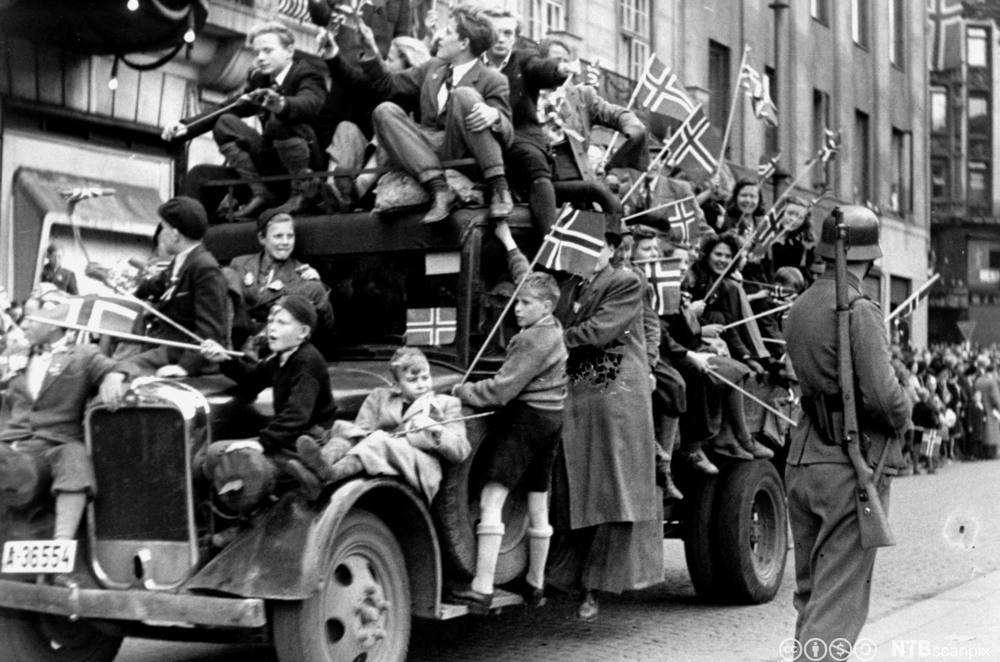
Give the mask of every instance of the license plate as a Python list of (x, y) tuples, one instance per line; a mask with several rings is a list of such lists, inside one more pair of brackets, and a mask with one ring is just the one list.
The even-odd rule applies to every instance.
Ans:
[(11, 574), (18, 573), (27, 574), (70, 573), (74, 569), (77, 541), (73, 540), (45, 540), (41, 541), (10, 541), (5, 543), (3, 551), (1, 572)]

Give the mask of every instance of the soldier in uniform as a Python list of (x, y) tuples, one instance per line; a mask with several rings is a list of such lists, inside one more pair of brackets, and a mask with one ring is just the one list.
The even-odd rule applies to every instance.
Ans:
[[(792, 434), (786, 468), (789, 513), (795, 548), (796, 588), (794, 602), (797, 611), (796, 640), (808, 650), (810, 640), (818, 638), (824, 645), (829, 659), (835, 659), (830, 644), (841, 638), (853, 645), (867, 617), (876, 548), (863, 549), (857, 510), (858, 478), (846, 452), (832, 431), (831, 414), (843, 409), (839, 383), (835, 267), (836, 221), (832, 215), (824, 221), (817, 255), (826, 261), (827, 271), (794, 302), (785, 331), (788, 354), (801, 385), (803, 414)], [(877, 486), (884, 508), (888, 510), (890, 476), (903, 466), (900, 440), (910, 425), (911, 404), (893, 373), (888, 339), (880, 307), (862, 294), (862, 279), (882, 253), (879, 243), (879, 221), (873, 212), (863, 206), (844, 206), (843, 217), (848, 229), (847, 274), (850, 309), (850, 347), (855, 373), (857, 411), (861, 439), (870, 441), (866, 461), (873, 467), (888, 443), (884, 474)]]

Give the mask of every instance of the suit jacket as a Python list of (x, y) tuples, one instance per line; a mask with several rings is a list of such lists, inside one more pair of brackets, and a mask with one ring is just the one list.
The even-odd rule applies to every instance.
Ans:
[(281, 287), (271, 288), (266, 286), (267, 273), (261, 273), (261, 266), (264, 259), (264, 252), (232, 258), (229, 266), (241, 284), (239, 290), (243, 296), (246, 305), (256, 319), (263, 310), (265, 317), (270, 307), (282, 296), (290, 292), (297, 283), (305, 282), (299, 270), (307, 265), (293, 257), (280, 263), (273, 263), (274, 273), (271, 283), (280, 282)]
[[(283, 82), (279, 85), (272, 80), (271, 76), (254, 71), (250, 72), (243, 92), (226, 100), (221, 106), (225, 106), (239, 101), (241, 95), (261, 88), (271, 88), (285, 97), (286, 106), (279, 114), (273, 114), (252, 103), (239, 103), (231, 112), (240, 117), (248, 117), (257, 114), (264, 126), (274, 117), (286, 123), (306, 123), (314, 128), (327, 97), (326, 82), (321, 71), (308, 62), (295, 58)], [(207, 111), (189, 119), (182, 120), (188, 129), (185, 139), (193, 138), (212, 129), (217, 118), (212, 118), (209, 122), (207, 116), (214, 111)]]
[(54, 353), (37, 399), (30, 397), (25, 369), (12, 378), (8, 385), (6, 398), (10, 407), (10, 417), (7, 424), (0, 433), (0, 441), (8, 442), (32, 438), (39, 438), (54, 443), (83, 442), (83, 416), (90, 396), (108, 373), (119, 370), (119, 363), (102, 355), (94, 345), (68, 346)]
[(518, 134), (536, 143), (541, 149), (545, 150), (547, 142), (539, 121), (537, 107), (540, 90), (560, 86), (566, 78), (559, 74), (557, 61), (540, 57), (535, 50), (515, 49), (505, 65), (500, 71), (507, 77), (509, 84), (509, 101), (511, 109), (513, 125)]
[[(142, 299), (151, 296), (159, 299), (155, 306), (160, 312), (204, 339), (214, 340), (224, 345), (228, 343), (229, 332), (225, 319), (227, 307), (227, 284), (223, 273), (214, 257), (202, 244), (198, 244), (187, 257), (179, 272), (175, 283), (170, 282), (172, 265), (152, 279), (141, 284), (136, 294)], [(190, 337), (153, 316), (146, 316), (146, 336), (186, 342), (193, 342)], [(171, 349), (170, 362), (179, 364), (190, 374), (197, 374), (206, 365), (206, 361), (197, 350)]]
[[(439, 113), (437, 100), (440, 89), (445, 83), (445, 76), (449, 64), (442, 59), (433, 58), (427, 62), (400, 73), (389, 72), (383, 63), (379, 66), (378, 75), (372, 84), (382, 99), (393, 101), (406, 108), (418, 103), (422, 128), (442, 132), (445, 128), (444, 116)], [(513, 138), (513, 129), (508, 80), (504, 75), (487, 67), (477, 60), (456, 86), (471, 87), (481, 94), (485, 103), (499, 111), (501, 124), (498, 133), (502, 145), (509, 145)]]

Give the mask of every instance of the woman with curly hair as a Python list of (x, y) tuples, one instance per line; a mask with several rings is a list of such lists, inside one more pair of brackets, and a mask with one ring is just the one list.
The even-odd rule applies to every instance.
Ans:
[(808, 283), (812, 281), (810, 267), (814, 259), (813, 250), (816, 241), (810, 224), (810, 205), (805, 199), (798, 196), (790, 196), (785, 203), (782, 216), (783, 234), (771, 247), (771, 262), (775, 271), (783, 267), (793, 267), (799, 270)]
[(726, 208), (726, 218), (722, 228), (723, 232), (733, 231), (737, 235), (742, 238), (750, 237), (765, 213), (761, 191), (756, 181), (748, 179), (741, 179), (736, 184)]

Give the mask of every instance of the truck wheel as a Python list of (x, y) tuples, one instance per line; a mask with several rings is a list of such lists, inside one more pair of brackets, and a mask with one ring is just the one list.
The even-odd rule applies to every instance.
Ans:
[(721, 597), (722, 589), (721, 579), (717, 570), (713, 540), (714, 536), (716, 512), (715, 506), (718, 480), (715, 476), (699, 476), (697, 480), (691, 482), (689, 487), (685, 488), (685, 502), (688, 509), (687, 523), (684, 538), (685, 557), (690, 578), (698, 596), (705, 600), (716, 601)]
[(102, 633), (85, 622), (72, 622), (67, 618), (36, 613), (6, 610), (0, 610), (0, 641), (7, 652), (1, 657), (18, 661), (45, 662), (109, 662), (115, 658), (123, 642), (123, 638)]
[(717, 570), (725, 587), (727, 601), (745, 604), (759, 604), (770, 601), (775, 595), (783, 577), (787, 553), (787, 539), (788, 527), (786, 498), (781, 478), (772, 463), (759, 460), (739, 463), (723, 479), (716, 504), (717, 520), (716, 556), (718, 563)]
[(411, 602), (406, 564), (400, 546), (387, 526), (374, 514), (357, 509), (348, 514), (337, 531), (335, 547), (327, 563), (319, 592), (302, 602), (274, 602), (274, 641), (280, 662), (338, 662), (344, 660), (365, 660), (369, 662), (402, 662), (406, 659), (411, 627)]
[[(486, 453), (479, 453), (485, 436), (478, 435), (478, 443), (474, 441), (472, 453), (464, 462), (451, 468), (446, 472), (438, 495), (433, 504), (434, 514), (440, 525), (442, 550), (450, 569), (466, 579), (470, 579), (475, 575), (477, 552), (476, 522), (479, 518), (479, 496), (483, 482), (479, 478), (485, 469)], [(495, 572), (495, 583), (499, 585), (509, 582), (524, 573), (527, 567), (527, 530), (528, 526), (527, 491), (522, 485), (510, 491), (501, 516), (506, 527)]]

